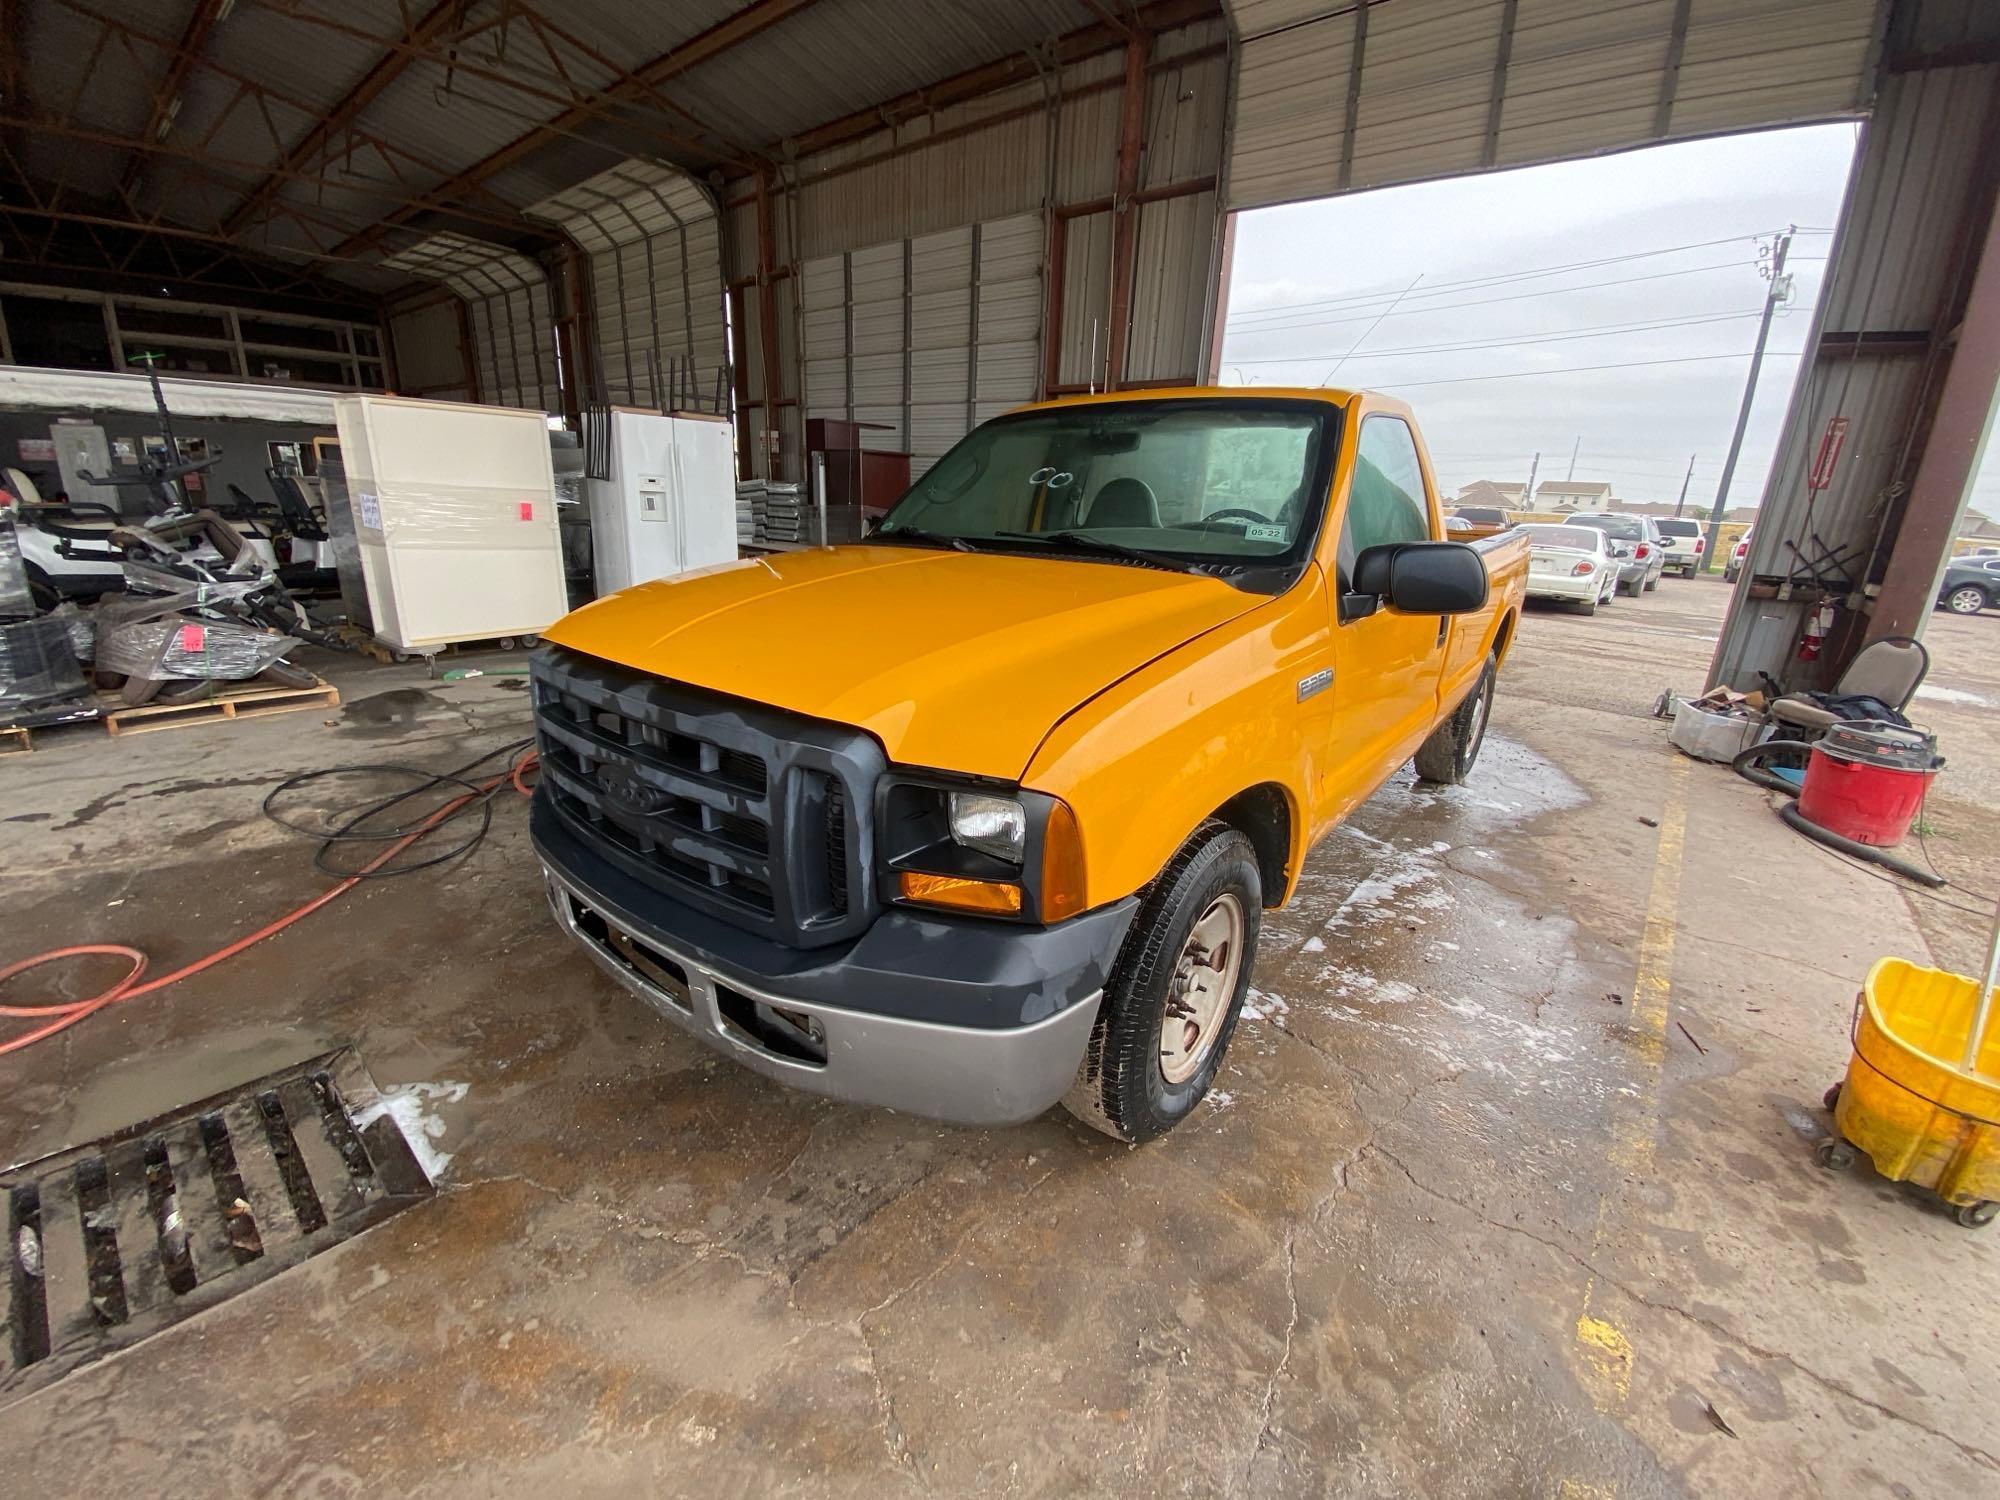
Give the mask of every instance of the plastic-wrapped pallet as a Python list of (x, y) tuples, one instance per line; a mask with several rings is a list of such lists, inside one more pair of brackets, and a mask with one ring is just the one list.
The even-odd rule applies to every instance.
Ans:
[(124, 567), (128, 588), (125, 597), (105, 600), (96, 607), (98, 670), (149, 679), (242, 680), (255, 676), (301, 642), (289, 636), (232, 622), (199, 619), (182, 611), (239, 597), (264, 586), (261, 577), (216, 584), (191, 582), (129, 561)]
[(20, 551), (12, 516), (0, 509), (0, 621), (31, 618), (36, 610)]
[(64, 705), (86, 699), (88, 693), (64, 621), (51, 617), (0, 626), (0, 724), (12, 724), (30, 716), (38, 718)]
[(120, 624), (99, 632), (96, 663), (100, 670), (148, 679), (243, 680), (256, 676), (301, 642), (291, 637), (228, 622), (204, 621), (172, 614), (164, 618)]

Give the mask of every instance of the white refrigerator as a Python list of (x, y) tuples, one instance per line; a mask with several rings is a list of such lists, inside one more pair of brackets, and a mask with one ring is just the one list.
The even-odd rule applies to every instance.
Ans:
[(599, 595), (738, 558), (734, 451), (731, 426), (725, 419), (614, 408), (611, 413), (610, 478), (587, 481), (596, 589)]

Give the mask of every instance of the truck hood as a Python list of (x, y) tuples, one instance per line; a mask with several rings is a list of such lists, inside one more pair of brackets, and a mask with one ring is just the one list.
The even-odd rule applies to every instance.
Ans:
[(879, 738), (893, 761), (1007, 779), (1018, 778), (1046, 734), (1065, 714), (1141, 665), (1267, 600), (1204, 576), (1083, 560), (864, 545), (759, 557), (637, 586), (578, 609), (545, 633), (548, 641), (636, 670), (867, 730)]

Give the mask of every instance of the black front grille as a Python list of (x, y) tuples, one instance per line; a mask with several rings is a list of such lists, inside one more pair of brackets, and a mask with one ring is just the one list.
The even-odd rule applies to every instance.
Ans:
[(872, 915), (865, 835), (851, 823), (850, 809), (868, 807), (884, 762), (879, 746), (864, 734), (640, 674), (560, 648), (545, 647), (534, 664), (535, 703), (546, 796), (568, 825), (607, 859), (666, 894), (795, 946), (812, 946), (852, 935)]
[(825, 876), (832, 910), (845, 912), (847, 900), (847, 846), (846, 823), (847, 803), (843, 787), (837, 781), (828, 790), (825, 806)]

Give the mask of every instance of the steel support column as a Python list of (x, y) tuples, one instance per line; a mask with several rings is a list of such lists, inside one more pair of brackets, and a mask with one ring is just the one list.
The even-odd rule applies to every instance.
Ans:
[(771, 211), (771, 174), (769, 168), (760, 168), (756, 176), (757, 272), (759, 343), (762, 366), (761, 415), (765, 436), (758, 446), (764, 450), (763, 474), (768, 479), (780, 478), (778, 413), (783, 384), (779, 372), (776, 282), (774, 272), (774, 238)]
[(1996, 199), (1975, 273), (1921, 459), (1916, 469), (1867, 630), (1868, 639), (1918, 634), (1934, 606), (1939, 583), (1991, 425), (2000, 376), (2000, 199)]
[(1148, 65), (1151, 49), (1150, 37), (1143, 32), (1133, 34), (1126, 44), (1122, 118), (1113, 206), (1113, 234), (1104, 389), (1117, 390), (1125, 378), (1125, 359), (1128, 346), (1136, 265), (1138, 205), (1136, 201), (1145, 141)]

